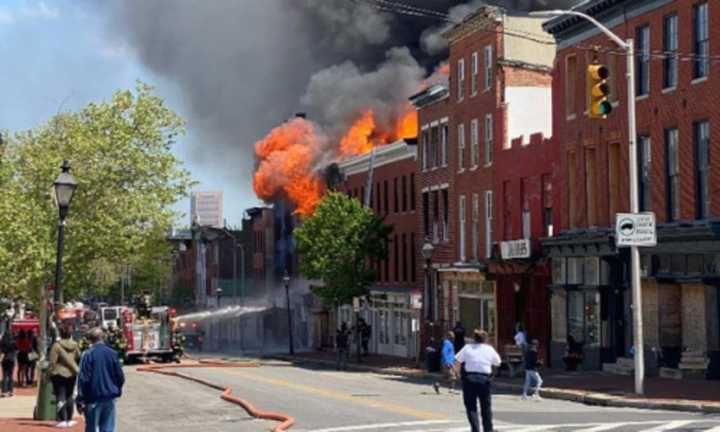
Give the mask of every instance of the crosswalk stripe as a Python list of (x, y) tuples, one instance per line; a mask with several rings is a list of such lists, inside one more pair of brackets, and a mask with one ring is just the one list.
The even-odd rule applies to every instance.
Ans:
[(610, 423), (608, 424), (603, 424), (583, 429), (579, 429), (574, 432), (600, 432), (609, 430), (623, 426), (628, 425), (628, 423)]
[(389, 423), (371, 424), (351, 426), (327, 428), (328, 429), (319, 429), (311, 432), (344, 432), (368, 430), (384, 428), (393, 428), (419, 426), (431, 426), (441, 424), (457, 423), (460, 421), (444, 420), (430, 420), (428, 421), (417, 421), (403, 422)]
[(720, 426), (716, 426), (716, 427), (711, 428), (705, 431), (706, 432), (720, 432)]
[(673, 421), (654, 427), (649, 429), (645, 429), (638, 432), (662, 432), (667, 431), (687, 425), (694, 422), (693, 420), (681, 420), (679, 421)]

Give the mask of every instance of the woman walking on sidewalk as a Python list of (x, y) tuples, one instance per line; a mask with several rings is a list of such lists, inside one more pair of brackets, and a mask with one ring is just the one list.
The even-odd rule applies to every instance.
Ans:
[(15, 367), (17, 356), (17, 346), (14, 335), (12, 333), (9, 328), (5, 332), (0, 343), (0, 357), (2, 357), (1, 366), (2, 364), (2, 392), (0, 393), (0, 397), (10, 397), (14, 396), (13, 389), (13, 374)]
[(499, 367), (501, 363), (500, 356), (492, 346), (486, 343), (488, 336), (484, 330), (476, 329), (473, 333), (473, 343), (464, 346), (456, 356), (455, 371), (459, 371), (464, 362), (466, 372), (463, 378), (463, 397), (468, 419), (472, 432), (480, 432), (477, 403), (479, 398), (480, 402), (483, 432), (493, 432), (491, 401), (491, 382), (493, 367)]
[(61, 326), (60, 333), (61, 339), (54, 343), (50, 351), (49, 359), (50, 365), (50, 375), (57, 403), (57, 427), (63, 428), (72, 427), (76, 422), (72, 420), (74, 412), (74, 400), (73, 396), (75, 388), (76, 379), (79, 372), (80, 351), (78, 345), (72, 338), (72, 329), (69, 325)]

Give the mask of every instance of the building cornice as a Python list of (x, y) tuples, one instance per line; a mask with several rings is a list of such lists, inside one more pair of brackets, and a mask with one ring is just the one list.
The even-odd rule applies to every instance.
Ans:
[[(373, 168), (375, 169), (381, 166), (411, 158), (416, 160), (417, 154), (417, 146), (409, 144), (406, 141), (402, 140), (394, 143), (381, 146), (375, 148), (375, 158), (373, 164)], [(359, 174), (368, 171), (372, 152), (371, 152), (338, 162), (338, 167), (345, 176)]]
[(504, 9), (493, 6), (486, 5), (480, 7), (474, 12), (464, 18), (462, 22), (457, 24), (442, 34), (448, 41), (450, 45), (478, 31), (486, 30), (495, 30), (498, 24), (502, 22), (501, 18), (504, 13)]

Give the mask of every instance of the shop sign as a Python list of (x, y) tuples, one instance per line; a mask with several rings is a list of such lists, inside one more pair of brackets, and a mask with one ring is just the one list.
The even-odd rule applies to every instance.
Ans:
[(523, 240), (505, 241), (501, 242), (501, 255), (502, 259), (510, 259), (529, 258), (531, 251), (530, 241), (527, 239), (521, 239)]
[(618, 213), (616, 216), (616, 243), (617, 247), (627, 247), (631, 246), (648, 247), (653, 247), (657, 245), (656, 232), (656, 225), (655, 214), (650, 211), (645, 213)]

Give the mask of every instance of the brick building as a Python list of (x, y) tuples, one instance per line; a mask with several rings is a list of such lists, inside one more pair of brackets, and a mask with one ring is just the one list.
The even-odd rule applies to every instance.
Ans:
[[(362, 303), (360, 313), (373, 328), (369, 351), (384, 354), (412, 358), (418, 354), (418, 335), (417, 328), (422, 282), (422, 270), (419, 265), (419, 236), (417, 230), (417, 214), (419, 210), (416, 189), (418, 165), (416, 140), (406, 140), (376, 148), (373, 155), (368, 153), (345, 160), (337, 164), (344, 180), (336, 186), (337, 190), (365, 203), (367, 182), (372, 158), (372, 190), (370, 196), (370, 206), (376, 214), (393, 227), (389, 246), (387, 259), (374, 264), (378, 277), (377, 283), (370, 288), (370, 295)], [(352, 322), (352, 307), (346, 306), (339, 310), (338, 322)]]
[[(720, 149), (718, 112), (720, 89), (716, 59), (720, 52), (720, 4), (712, 1), (668, 0), (623, 1), (595, 0), (578, 5), (578, 10), (596, 17), (622, 38), (634, 38), (636, 49), (636, 91), (637, 115), (640, 209), (655, 212), (658, 223), (658, 246), (653, 248), (641, 248), (643, 309), (647, 369), (651, 374), (660, 366), (690, 370), (704, 369), (704, 361), (708, 356), (717, 358), (720, 345), (718, 278), (720, 271), (720, 192), (713, 186), (720, 181), (720, 171), (712, 157)], [(605, 36), (587, 22), (567, 15), (548, 21), (543, 27), (558, 39), (553, 86), (553, 131), (561, 149), (564, 199), (559, 224), (560, 234), (544, 243), (553, 261), (552, 329), (553, 358), (560, 362), (569, 336), (583, 346), (585, 367), (596, 368), (628, 355), (632, 344), (631, 298), (628, 273), (629, 251), (615, 249), (614, 228), (615, 213), (629, 211), (627, 109), (626, 60)], [(587, 64), (596, 60), (610, 69), (610, 99), (615, 108), (606, 121), (588, 119), (585, 113), (584, 77)]]
[[(431, 325), (437, 336), (456, 321), (461, 321), (468, 330), (478, 327), (486, 328), (497, 345), (511, 342), (514, 325), (498, 330), (498, 316), (506, 313), (497, 309), (497, 287), (488, 266), (492, 259), (498, 237), (494, 230), (498, 198), (495, 192), (496, 153), (510, 146), (510, 137), (524, 136), (527, 141), (531, 133), (540, 132), (547, 136), (551, 134), (550, 70), (554, 53), (554, 44), (541, 28), (541, 20), (513, 14), (497, 7), (483, 6), (445, 33), (450, 46), (449, 59), (450, 68), (449, 85), (444, 92), (440, 88), (432, 87), (410, 99), (418, 109), (421, 130), (419, 190), (424, 214), (419, 222), (427, 238), (437, 249), (432, 260), (433, 276), (429, 291), (432, 295), (425, 303), (434, 307), (426, 316), (426, 325)], [(540, 48), (532, 40), (544, 40)]]
[(495, 161), (496, 218), (494, 228), (500, 251), (489, 263), (489, 272), (495, 276), (497, 309), (504, 312), (497, 317), (500, 340), (512, 340), (515, 323), (522, 323), (529, 337), (539, 339), (541, 357), (549, 352), (550, 332), (549, 301), (550, 265), (544, 257), (540, 239), (554, 236), (554, 224), (559, 218), (559, 154), (557, 142), (546, 138), (541, 134), (533, 134), (525, 144), (523, 136), (512, 140), (509, 146), (499, 151)]

